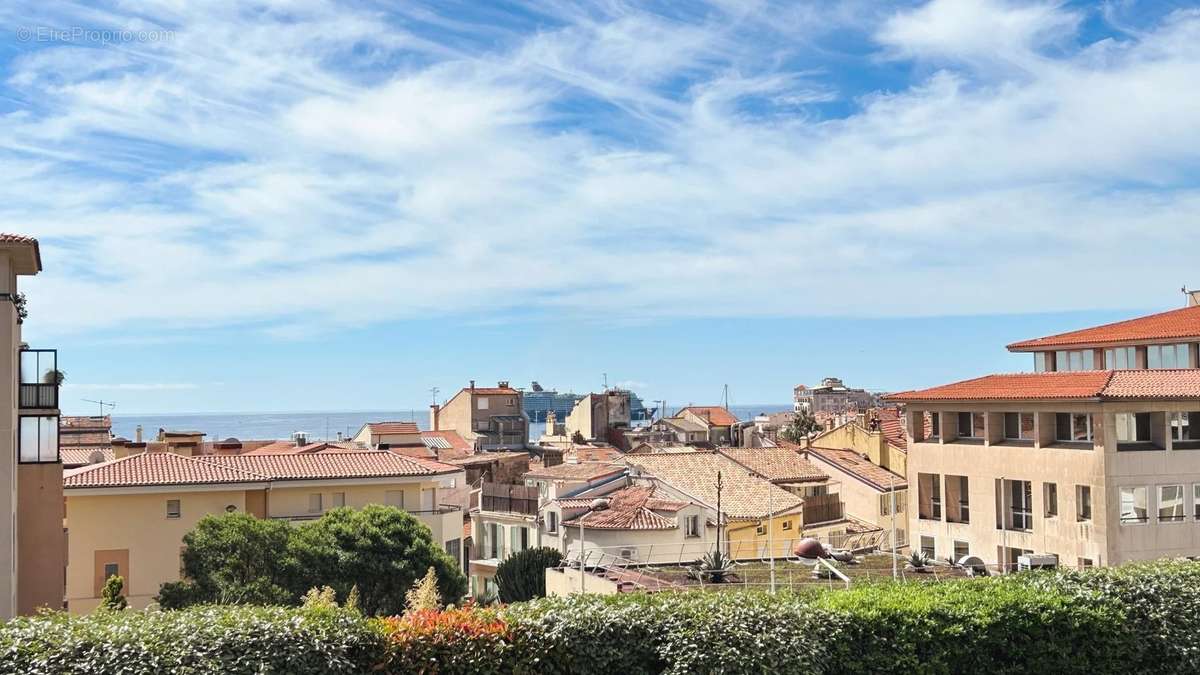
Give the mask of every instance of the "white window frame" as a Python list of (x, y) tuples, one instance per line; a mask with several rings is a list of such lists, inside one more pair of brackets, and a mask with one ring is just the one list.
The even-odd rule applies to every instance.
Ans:
[[(1150, 494), (1149, 486), (1119, 486), (1117, 490), (1118, 500), (1118, 523), (1123, 526), (1136, 525), (1147, 525), (1150, 521)], [(1142, 490), (1144, 495), (1144, 502), (1146, 513), (1144, 517), (1139, 519), (1136, 516), (1132, 519), (1126, 520), (1123, 509), (1124, 505), (1124, 494), (1126, 490), (1132, 491), (1136, 498), (1137, 490)], [(1134, 505), (1135, 510), (1137, 506), (1135, 500)]]
[[(1105, 369), (1110, 370), (1115, 370), (1136, 369), (1137, 365), (1137, 354), (1136, 347), (1114, 347), (1105, 350)], [(1125, 366), (1119, 363), (1124, 356)]]
[(546, 516), (547, 534), (558, 534), (558, 512), (554, 511), (548, 511)]
[[(171, 519), (181, 519), (181, 499), (168, 499), (166, 502), (166, 518)], [(174, 512), (172, 512), (172, 502), (175, 506)]]
[(926, 548), (925, 543), (927, 539), (930, 542), (929, 551), (927, 554), (931, 559), (936, 556), (936, 537), (928, 535), (920, 535), (918, 542), (918, 548), (922, 553), (926, 553)]
[[(1156, 493), (1155, 516), (1156, 522), (1163, 523), (1181, 523), (1187, 521), (1187, 495), (1184, 484), (1172, 483), (1156, 486)], [(1164, 502), (1163, 495), (1164, 488), (1177, 488), (1179, 491), (1179, 505), (1180, 515), (1178, 518), (1170, 517), (1164, 519), (1162, 511)]]
[(477, 410), (483, 411), (485, 410), (489, 410), (489, 398), (486, 396), (478, 396), (477, 399)]
[[(1091, 413), (1079, 413), (1071, 412), (1069, 413), (1055, 413), (1055, 442), (1061, 443), (1065, 442), (1070, 443), (1095, 443), (1093, 423), (1093, 417)], [(1086, 420), (1086, 427), (1087, 439), (1063, 439), (1058, 437), (1058, 427), (1057, 414), (1065, 414), (1071, 417), (1069, 425), (1073, 435), (1074, 427), (1074, 417), (1077, 415), (1083, 415)]]
[[(1147, 369), (1173, 369), (1190, 368), (1190, 349), (1188, 343), (1174, 343), (1170, 344), (1147, 345)], [(1164, 356), (1169, 350), (1171, 365), (1167, 365)], [(1179, 363), (1181, 357), (1183, 362)]]

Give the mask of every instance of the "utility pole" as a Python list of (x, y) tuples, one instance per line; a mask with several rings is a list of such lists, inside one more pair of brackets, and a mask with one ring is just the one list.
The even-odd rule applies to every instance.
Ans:
[(718, 471), (716, 484), (717, 494), (717, 521), (716, 544), (717, 551), (721, 551), (721, 529), (722, 521), (721, 500), (721, 496), (723, 484), (722, 479), (722, 475), (720, 471)]
[(895, 475), (893, 474), (890, 480), (891, 484), (891, 518), (892, 562), (893, 581), (898, 580), (898, 544), (896, 536), (896, 505), (895, 482)]

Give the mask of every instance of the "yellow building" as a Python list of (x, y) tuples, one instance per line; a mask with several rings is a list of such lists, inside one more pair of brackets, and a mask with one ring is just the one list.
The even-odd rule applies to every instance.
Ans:
[(465, 477), (461, 468), (424, 459), (406, 457), (384, 451), (329, 451), (306, 454), (267, 454), (190, 457), (168, 452), (146, 452), (65, 472), (63, 480), (68, 531), (66, 595), (69, 612), (88, 612), (97, 606), (104, 581), (114, 573), (125, 578), (125, 592), (132, 608), (148, 607), (163, 583), (180, 580), (182, 539), (204, 515), (243, 511), (261, 518), (276, 518), (298, 523), (317, 518), (330, 508), (386, 504), (405, 509), (430, 528), (434, 539), (461, 561), (462, 514), (460, 505), (443, 505), (440, 495), (459, 486)]

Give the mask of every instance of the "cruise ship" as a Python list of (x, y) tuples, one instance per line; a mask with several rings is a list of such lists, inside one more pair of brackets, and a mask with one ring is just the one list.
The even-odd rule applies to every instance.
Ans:
[[(568, 392), (563, 394), (555, 390), (546, 390), (537, 381), (533, 381), (529, 390), (523, 390), (523, 408), (531, 423), (545, 423), (549, 411), (554, 411), (556, 418), (561, 422), (571, 412), (575, 405), (584, 396)], [(643, 401), (634, 393), (630, 391), (630, 399), (631, 419), (635, 422), (652, 420), (654, 411), (645, 407)]]

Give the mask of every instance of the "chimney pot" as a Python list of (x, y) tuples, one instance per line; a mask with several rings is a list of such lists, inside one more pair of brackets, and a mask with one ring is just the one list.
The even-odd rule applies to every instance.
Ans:
[(472, 392), (475, 388), (475, 381), (470, 379), (469, 383), (469, 387)]
[(135, 435), (135, 442), (139, 443), (143, 443), (143, 428), (140, 424), (136, 426)]

